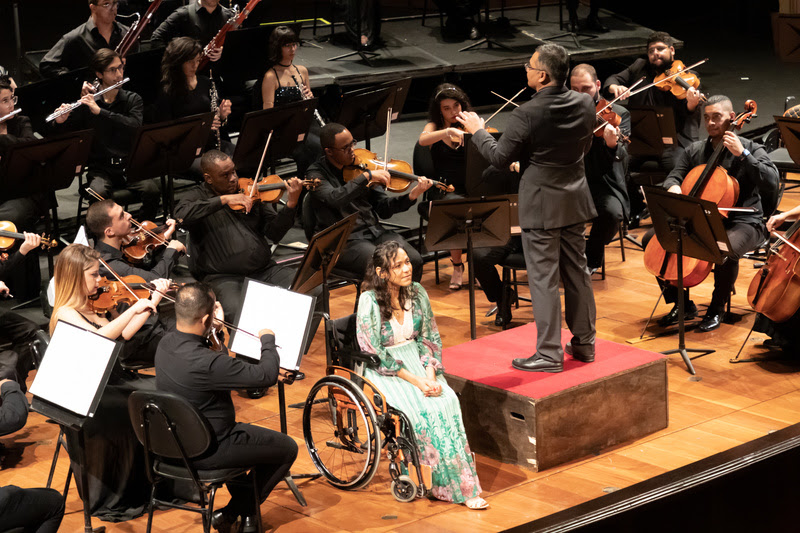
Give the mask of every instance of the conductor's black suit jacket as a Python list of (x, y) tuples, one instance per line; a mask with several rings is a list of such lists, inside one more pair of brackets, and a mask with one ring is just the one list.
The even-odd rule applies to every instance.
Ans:
[(596, 213), (585, 172), (583, 159), (590, 147), (595, 121), (595, 106), (590, 96), (561, 87), (549, 86), (541, 89), (526, 103), (513, 111), (502, 137), (497, 141), (485, 130), (478, 131), (472, 138), (482, 155), (496, 168), (505, 168), (514, 161), (520, 161), (522, 176), (519, 189), (519, 219), (521, 228), (549, 230), (587, 221), (595, 217)]

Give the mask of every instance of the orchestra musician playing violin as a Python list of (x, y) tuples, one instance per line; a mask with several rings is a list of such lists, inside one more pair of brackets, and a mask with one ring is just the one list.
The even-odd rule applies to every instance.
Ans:
[[(628, 98), (628, 104), (635, 106), (661, 106), (671, 108), (674, 112), (675, 124), (677, 132), (677, 145), (666, 146), (662, 154), (655, 161), (661, 170), (668, 174), (673, 168), (682, 150), (700, 138), (700, 119), (701, 111), (698, 107), (701, 100), (701, 92), (693, 86), (687, 90), (683, 98), (679, 98), (670, 92), (665, 84), (659, 84), (637, 93)], [(638, 59), (626, 69), (606, 79), (602, 90), (612, 98), (627, 98), (628, 88), (643, 77), (642, 86), (652, 83), (657, 76), (662, 75), (671, 68), (675, 59), (674, 39), (666, 32), (656, 31), (649, 36), (647, 42), (647, 57)], [(632, 207), (631, 228), (638, 227), (639, 217), (644, 208), (643, 199), (637, 186), (630, 186), (629, 191)], [(630, 171), (637, 171), (652, 158), (630, 157)]]
[[(241, 290), (245, 278), (251, 278), (273, 285), (289, 289), (296, 270), (279, 265), (272, 259), (271, 244), (279, 242), (293, 225), (302, 185), (298, 178), (286, 179), (286, 204), (279, 211), (270, 203), (255, 201), (241, 191), (233, 159), (220, 151), (212, 150), (204, 154), (201, 161), (205, 182), (188, 190), (176, 206), (176, 217), (183, 220), (183, 226), (189, 230), (191, 256), (188, 263), (193, 276), (211, 286), (222, 306), (227, 322), (235, 323), (237, 306), (240, 302)], [(321, 287), (317, 287), (309, 294), (316, 297), (317, 311), (322, 309)], [(312, 323), (312, 338), (320, 320), (320, 315), (315, 313)]]
[[(413, 279), (418, 282), (421, 278), (423, 262), (419, 252), (396, 233), (388, 230), (380, 224), (379, 218), (389, 218), (395, 214), (408, 210), (423, 193), (431, 187), (432, 182), (424, 177), (419, 177), (411, 191), (400, 196), (389, 196), (385, 191), (391, 178), (387, 170), (363, 170), (352, 167), (356, 162), (355, 146), (356, 142), (347, 128), (337, 123), (329, 123), (321, 129), (320, 138), (325, 155), (310, 167), (306, 175), (306, 179), (319, 179), (321, 184), (312, 191), (312, 205), (316, 219), (316, 231), (320, 231), (354, 213), (359, 214), (349, 238), (338, 259), (337, 267), (362, 277), (376, 245), (389, 240), (398, 241), (407, 253), (413, 267)], [(345, 174), (352, 178), (346, 181)]]
[[(219, 0), (192, 0), (169, 15), (153, 32), (150, 43), (157, 48), (167, 47), (173, 39), (180, 37), (188, 37), (199, 41), (204, 46), (212, 41), (219, 31), (233, 14), (233, 10), (220, 4)], [(210, 51), (208, 58), (212, 61), (218, 61), (222, 53), (222, 48), (215, 48)]]
[[(739, 136), (729, 129), (735, 116), (730, 98), (717, 94), (709, 98), (702, 112), (709, 138), (693, 143), (683, 152), (662, 186), (670, 192), (681, 194), (681, 184), (692, 169), (707, 162), (714, 151), (721, 143), (724, 147), (719, 164), (730, 176), (738, 181), (739, 195), (734, 207), (753, 208), (754, 212), (727, 212), (724, 223), (731, 247), (724, 264), (714, 266), (714, 290), (706, 314), (696, 329), (701, 332), (711, 331), (719, 327), (722, 321), (725, 305), (729, 298), (738, 275), (739, 260), (745, 253), (754, 249), (765, 240), (767, 233), (763, 218), (762, 197), (775, 198), (779, 185), (778, 171), (762, 145)], [(657, 322), (664, 327), (678, 322), (677, 287), (657, 278), (664, 291), (666, 303), (675, 303), (672, 310)], [(689, 298), (688, 290), (684, 290), (684, 302), (685, 318), (694, 318), (697, 314), (697, 307)], [(654, 234), (651, 229), (643, 240), (645, 247)]]
[[(466, 196), (466, 151), (463, 141), (464, 131), (455, 117), (462, 111), (471, 111), (472, 108), (468, 97), (464, 91), (453, 84), (446, 83), (437, 86), (429, 106), (428, 117), (429, 121), (424, 127), (418, 141), (421, 147), (429, 147), (437, 180), (453, 185), (455, 189), (453, 193), (446, 193), (434, 188), (428, 194), (428, 198), (432, 200), (462, 198)], [(449, 286), (451, 290), (461, 289), (464, 277), (464, 266), (462, 260), (462, 250), (450, 250), (453, 269)]]
[(211, 453), (193, 463), (196, 468), (206, 470), (245, 467), (254, 467), (249, 474), (228, 484), (231, 499), (227, 506), (216, 510), (211, 519), (211, 524), (217, 531), (228, 532), (241, 516), (241, 532), (257, 533), (257, 514), (260, 510), (252, 499), (253, 475), (259, 492), (259, 502), (265, 501), (273, 488), (288, 475), (290, 468), (297, 456), (298, 447), (292, 438), (277, 431), (236, 421), (234, 405), (231, 396), (232, 389), (269, 387), (286, 378), (280, 369), (275, 334), (267, 328), (258, 332), (261, 342), (261, 359), (254, 364), (230, 357), (226, 349), (215, 351), (208, 347), (207, 339), (215, 318), (222, 319), (223, 311), (210, 287), (202, 283), (191, 283), (180, 288), (176, 295), (177, 330), (164, 337), (156, 355), (156, 386), (160, 390), (177, 394), (185, 398), (207, 418), (215, 435), (216, 447)]
[(585, 175), (583, 158), (591, 146), (592, 133), (596, 123), (595, 105), (591, 97), (567, 89), (568, 55), (563, 46), (549, 43), (538, 47), (530, 60), (525, 62), (528, 85), (537, 92), (534, 96), (511, 113), (504, 135), (497, 142), (484, 128), (484, 121), (474, 112), (462, 112), (458, 119), (473, 136), (472, 141), (486, 160), (498, 168), (503, 168), (515, 161), (520, 161), (522, 176), (519, 189), (519, 219), (537, 334), (536, 352), (531, 357), (515, 359), (511, 364), (517, 369), (535, 372), (562, 372), (563, 354), (561, 343), (561, 304), (558, 281), (563, 280), (565, 292), (565, 318), (573, 337), (565, 351), (581, 362), (594, 362), (595, 322), (595, 303), (589, 272), (586, 264), (584, 230), (585, 222), (597, 216)]
[[(120, 87), (108, 91), (96, 98), (90, 84), (84, 83), (81, 93), (82, 106), (55, 118), (56, 130), (62, 129), (77, 130), (94, 129), (94, 137), (87, 165), (87, 185), (103, 197), (113, 197), (116, 191), (130, 190), (141, 199), (142, 206), (139, 216), (144, 220), (156, 218), (160, 202), (160, 184), (155, 178), (129, 182), (126, 176), (126, 169), (130, 150), (136, 130), (143, 123), (143, 100), (138, 94)], [(92, 57), (88, 66), (100, 81), (99, 90), (104, 90), (124, 80), (124, 64), (117, 52), (107, 48), (99, 49)], [(57, 111), (67, 108), (69, 104), (63, 104)]]
[[(593, 139), (591, 149), (584, 159), (586, 175), (597, 215), (592, 221), (592, 228), (586, 244), (586, 252), (587, 264), (592, 274), (603, 265), (605, 245), (610, 243), (619, 228), (619, 223), (629, 214), (630, 204), (628, 199), (626, 179), (628, 162), (627, 146), (620, 138), (620, 133), (624, 136), (630, 135), (630, 115), (626, 109), (619, 105), (613, 103), (609, 109), (619, 117), (619, 126), (615, 127), (603, 120), (598, 124), (599, 129)], [(570, 78), (570, 89), (591, 96), (596, 105), (600, 98), (600, 84), (593, 66), (586, 64), (579, 64), (573, 68)]]
[[(43, 77), (48, 78), (54, 77), (76, 69), (83, 68), (88, 64), (95, 52), (103, 48), (115, 49), (128, 31), (128, 27), (116, 21), (119, 0), (87, 0), (90, 11), (90, 18), (83, 24), (62, 36), (60, 40), (48, 51), (39, 64), (39, 71)], [(134, 52), (139, 48), (137, 43), (131, 51)]]

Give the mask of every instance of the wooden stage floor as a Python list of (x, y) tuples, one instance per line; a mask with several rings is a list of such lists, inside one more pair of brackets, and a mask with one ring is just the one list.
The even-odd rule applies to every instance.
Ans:
[[(347, 492), (336, 489), (321, 480), (298, 482), (310, 506), (301, 508), (285, 485), (280, 485), (262, 507), (265, 525), (282, 532), (339, 531), (499, 531), (528, 522), (691, 463), (800, 421), (800, 363), (729, 364), (745, 337), (755, 316), (746, 303), (746, 289), (756, 271), (743, 259), (732, 310), (737, 321), (706, 334), (687, 333), (687, 346), (716, 348), (717, 352), (693, 361), (701, 381), (691, 379), (678, 355), (669, 359), (669, 426), (662, 431), (589, 457), (538, 473), (478, 457), (478, 473), (491, 509), (476, 512), (444, 502), (421, 500), (406, 504), (397, 503), (389, 493), (388, 472), (382, 465), (375, 480), (364, 490)], [(622, 263), (617, 243), (607, 246), (607, 280), (594, 282), (598, 313), (597, 328), (599, 337), (621, 343), (638, 336), (658, 296), (656, 285), (642, 267), (640, 251), (627, 247), (627, 261)], [(1, 464), (0, 485), (44, 486), (59, 429), (33, 412), (25, 429), (2, 440), (7, 448)], [(461, 343), (469, 339), (468, 291), (449, 292), (445, 280), (435, 286), (432, 267), (429, 263), (422, 283), (430, 293), (445, 347)], [(278, 430), (277, 391), (271, 391), (260, 401), (236, 395), (237, 419)], [(319, 335), (303, 365), (308, 378), (287, 388), (288, 403), (302, 402), (313, 382), (322, 376), (324, 364), (323, 340)], [(155, 512), (154, 532), (186, 533), (201, 529), (199, 515), (172, 510)], [(294, 473), (313, 472), (302, 438), (301, 410), (289, 410), (289, 431), (301, 448)], [(74, 484), (67, 499), (67, 513), (60, 531), (82, 531), (82, 511)], [(352, 311), (353, 291), (349, 288), (333, 291), (332, 316), (342, 316)], [(111, 524), (94, 519), (94, 526), (105, 525), (110, 533), (144, 532), (146, 516), (125, 523)], [(487, 336), (498, 330), (483, 315), (490, 306), (478, 296), (478, 336)], [(677, 338), (673, 335), (644, 341), (638, 347), (658, 351), (676, 348)], [(713, 284), (708, 280), (692, 292), (697, 304), (708, 304)], [(764, 335), (754, 334), (745, 348), (747, 354), (762, 354)], [(62, 457), (56, 476), (56, 487), (63, 486), (68, 462)], [(786, 209), (800, 202), (800, 193), (794, 192), (785, 195), (781, 208)], [(530, 307), (515, 310), (515, 322), (524, 323), (531, 319)], [(228, 500), (224, 489), (217, 500), (221, 506)], [(665, 313), (669, 308), (662, 302), (655, 316)]]

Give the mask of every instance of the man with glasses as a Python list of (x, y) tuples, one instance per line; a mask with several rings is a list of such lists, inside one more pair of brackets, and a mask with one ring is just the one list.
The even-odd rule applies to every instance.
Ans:
[[(176, 10), (156, 28), (152, 35), (151, 44), (156, 47), (166, 47), (175, 37), (190, 37), (199, 41), (203, 47), (211, 42), (219, 31), (233, 14), (233, 10), (220, 5), (219, 0), (195, 0)], [(222, 53), (222, 47), (210, 51), (209, 57), (210, 61), (217, 61)]]
[(385, 191), (391, 177), (386, 170), (364, 171), (350, 181), (344, 182), (344, 168), (354, 164), (356, 142), (347, 128), (337, 123), (329, 123), (320, 130), (320, 141), (325, 155), (310, 166), (306, 174), (306, 179), (320, 179), (320, 185), (310, 193), (312, 197), (311, 203), (316, 219), (316, 231), (322, 230), (354, 213), (358, 213), (358, 218), (345, 247), (340, 254), (336, 267), (362, 277), (377, 244), (391, 240), (398, 241), (407, 253), (412, 263), (414, 281), (420, 281), (422, 274), (422, 259), (418, 251), (407, 243), (399, 234), (390, 231), (380, 224), (379, 217), (386, 219), (397, 213), (408, 210), (415, 202), (433, 183), (428, 179), (421, 176), (409, 193), (399, 196), (389, 196)]
[(558, 44), (545, 44), (538, 47), (529, 62), (525, 64), (528, 85), (536, 91), (531, 100), (511, 112), (504, 135), (497, 141), (484, 128), (484, 121), (474, 112), (462, 112), (457, 118), (473, 136), (472, 141), (486, 160), (499, 169), (520, 161), (522, 175), (519, 191), (519, 219), (537, 334), (536, 351), (531, 357), (514, 359), (512, 364), (515, 369), (533, 372), (562, 372), (564, 357), (561, 342), (561, 304), (558, 281), (564, 282), (566, 322), (573, 336), (564, 350), (579, 362), (594, 362), (595, 322), (595, 302), (585, 255), (584, 225), (597, 215), (586, 178), (583, 158), (590, 148), (595, 124), (595, 104), (590, 96), (567, 89), (568, 53)]
[[(39, 69), (42, 76), (49, 78), (57, 76), (86, 66), (96, 51), (102, 48), (116, 49), (129, 28), (116, 21), (118, 5), (118, 0), (89, 0), (89, 6), (91, 14), (89, 20), (66, 34), (48, 52), (40, 62)], [(137, 50), (138, 45), (134, 45), (133, 53)]]
[[(73, 130), (92, 129), (95, 135), (87, 164), (87, 184), (102, 197), (111, 198), (115, 191), (126, 189), (133, 191), (141, 200), (142, 206), (139, 216), (141, 220), (152, 220), (156, 217), (160, 200), (160, 187), (155, 178), (128, 183), (125, 174), (130, 148), (137, 128), (143, 124), (143, 101), (139, 95), (121, 87), (111, 90), (96, 98), (88, 84), (84, 84), (81, 97), (82, 106), (55, 119), (54, 130), (65, 129)], [(88, 66), (100, 81), (100, 90), (106, 89), (124, 79), (124, 65), (118, 54), (106, 47), (95, 53)], [(67, 107), (65, 103), (59, 109)]]

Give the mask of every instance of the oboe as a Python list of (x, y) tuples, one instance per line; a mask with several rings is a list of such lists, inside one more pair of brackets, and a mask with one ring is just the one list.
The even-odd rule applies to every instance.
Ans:
[(213, 74), (210, 70), (209, 73), (211, 84), (210, 94), (211, 106), (211, 111), (215, 112), (217, 116), (220, 120), (220, 128), (217, 128), (215, 132), (216, 136), (216, 146), (217, 150), (221, 150), (221, 135), (220, 130), (222, 122), (222, 118), (219, 112), (219, 97), (213, 77)]
[[(293, 80), (297, 86), (300, 91), (301, 95), (304, 100), (311, 99), (306, 96), (303, 90), (304, 85), (300, 82), (298, 80), (294, 74), (290, 74)], [(314, 114), (315, 118), (321, 127), (326, 125), (318, 110), (314, 108)]]
[[(46, 122), (49, 122), (59, 117), (69, 113), (83, 104), (82, 100), (78, 100), (78, 101), (59, 111), (58, 109), (46, 118)], [(130, 78), (126, 78), (121, 81), (114, 84), (102, 90), (97, 92), (92, 95), (95, 99), (110, 91), (118, 88), (122, 85), (130, 81)]]
[(10, 119), (17, 114), (21, 112), (21, 108), (17, 108), (8, 114), (1, 117), (0, 118), (0, 123), (5, 122), (5, 121)]

